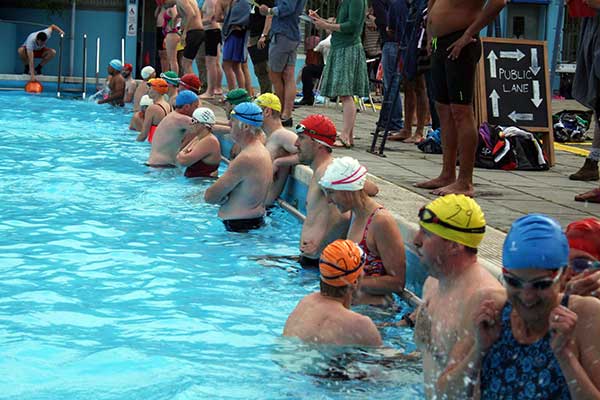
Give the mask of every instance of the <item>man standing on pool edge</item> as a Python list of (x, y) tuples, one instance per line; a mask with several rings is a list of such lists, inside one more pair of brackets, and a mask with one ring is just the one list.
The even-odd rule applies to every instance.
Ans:
[(227, 231), (244, 232), (264, 226), (265, 200), (272, 180), (273, 172), (271, 157), (269, 152), (261, 141), (263, 116), (261, 108), (253, 103), (245, 102), (237, 105), (231, 112), (231, 139), (240, 146), (241, 151), (231, 162), (225, 173), (210, 187), (205, 191), (205, 202), (220, 205), (219, 214)]
[[(18, 50), (18, 53), (24, 65), (24, 73), (30, 75), (30, 80), (35, 82), (35, 74), (42, 74), (42, 67), (55, 57), (56, 53), (54, 49), (45, 46), (53, 31), (58, 31), (61, 35), (65, 32), (56, 25), (52, 24), (47, 29), (31, 33), (23, 44)], [(42, 59), (40, 63), (37, 67), (33, 68), (35, 58), (40, 58)]]
[[(433, 189), (432, 193), (437, 195), (456, 194), (474, 195), (472, 179), (477, 141), (477, 128), (475, 124), (472, 102), (476, 67), (481, 55), (481, 44), (478, 37), (479, 31), (492, 22), (505, 5), (508, 0), (488, 0), (482, 10), (482, 0), (468, 0), (458, 3), (448, 0), (429, 0), (427, 28), (428, 42), (432, 49), (432, 74), (436, 105), (441, 124), (443, 155), (442, 171), (438, 177), (431, 180), (414, 184), (418, 188)], [(456, 161), (458, 155), (460, 165), (458, 179), (456, 177)]]

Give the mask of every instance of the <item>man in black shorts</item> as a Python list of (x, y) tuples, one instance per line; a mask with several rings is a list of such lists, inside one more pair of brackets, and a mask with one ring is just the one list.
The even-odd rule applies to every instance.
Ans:
[(185, 39), (185, 48), (183, 51), (182, 68), (184, 74), (194, 73), (192, 65), (200, 47), (205, 39), (205, 34), (202, 19), (202, 15), (196, 0), (166, 0), (164, 5), (171, 6), (176, 3), (178, 13), (182, 18), (183, 36)]
[[(436, 107), (441, 123), (443, 158), (442, 171), (438, 177), (428, 181), (417, 183), (416, 187), (433, 189), (431, 193), (438, 195), (457, 194), (474, 195), (472, 179), (477, 141), (477, 133), (472, 102), (476, 65), (481, 55), (481, 44), (478, 37), (478, 32), (495, 18), (505, 5), (505, 0), (488, 0), (484, 8), (481, 0), (467, 0), (459, 4), (451, 0), (429, 0), (428, 9), (427, 33), (432, 52), (432, 74)], [(460, 164), (459, 175), (456, 179), (456, 165), (458, 155)]]

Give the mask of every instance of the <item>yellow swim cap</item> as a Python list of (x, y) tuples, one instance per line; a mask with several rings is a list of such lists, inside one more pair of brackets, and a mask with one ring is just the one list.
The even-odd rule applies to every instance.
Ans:
[(421, 209), (419, 213), (420, 225), (427, 230), (445, 239), (473, 248), (477, 248), (484, 236), (486, 222), (482, 211), (479, 205), (471, 198), (464, 195), (449, 194), (436, 199)]
[(255, 104), (261, 107), (270, 108), (280, 113), (282, 108), (280, 99), (275, 95), (271, 93), (265, 93), (258, 96), (255, 100)]

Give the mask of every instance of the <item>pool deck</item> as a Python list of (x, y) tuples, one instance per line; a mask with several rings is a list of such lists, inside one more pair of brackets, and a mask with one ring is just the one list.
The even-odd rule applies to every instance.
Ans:
[[(513, 220), (526, 213), (541, 212), (556, 218), (563, 226), (577, 219), (600, 215), (600, 204), (575, 202), (573, 198), (577, 194), (599, 186), (599, 182), (581, 182), (568, 180), (568, 175), (578, 170), (584, 162), (583, 156), (577, 154), (584, 146), (568, 151), (556, 148), (556, 165), (546, 171), (513, 171), (491, 170), (476, 168), (474, 174), (476, 197), (485, 214), (489, 228), (480, 250), (481, 258), (499, 268), (503, 238)], [(379, 114), (368, 108), (357, 115), (355, 134), (355, 147), (351, 149), (335, 149), (334, 156), (352, 156), (368, 167), (369, 173), (376, 177), (381, 190), (378, 199), (395, 214), (401, 226), (416, 227), (418, 208), (436, 197), (423, 189), (415, 188), (412, 184), (437, 176), (441, 168), (441, 155), (425, 154), (414, 145), (388, 141), (384, 153), (386, 157), (381, 157), (368, 152), (373, 137), (369, 134), (374, 130)], [(317, 113), (327, 115), (340, 127), (342, 123), (341, 107), (331, 104), (327, 106), (299, 107), (294, 112), (294, 122), (298, 122), (308, 114)], [(574, 100), (553, 100), (553, 113), (566, 109), (585, 109)]]

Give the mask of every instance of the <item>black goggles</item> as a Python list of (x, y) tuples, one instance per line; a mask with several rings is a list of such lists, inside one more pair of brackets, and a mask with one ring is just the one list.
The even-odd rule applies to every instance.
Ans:
[(327, 265), (340, 272), (340, 274), (327, 276), (321, 273), (321, 277), (325, 280), (335, 280), (351, 274), (359, 270), (364, 264), (366, 260), (366, 255), (363, 251), (360, 262), (354, 269), (348, 270), (342, 268), (337, 265), (324, 260), (322, 258), (319, 260), (319, 264), (323, 264)]
[(580, 273), (586, 270), (591, 269), (589, 270), (596, 269), (600, 269), (600, 261), (591, 260), (587, 258), (582, 257), (578, 257), (569, 261), (569, 264), (575, 273)]
[(548, 289), (558, 282), (562, 274), (563, 269), (562, 268), (554, 272), (553, 276), (533, 280), (529, 281), (523, 280), (512, 275), (504, 268), (502, 277), (505, 283), (510, 286), (516, 289), (525, 289), (529, 288), (540, 291)]
[(239, 117), (238, 120), (242, 122), (247, 123), (248, 121), (262, 123), (262, 113), (246, 113), (236, 112), (235, 110), (231, 110), (230, 115), (231, 116), (237, 115)]
[(421, 222), (428, 223), (436, 224), (455, 231), (466, 233), (476, 234), (480, 234), (485, 233), (485, 226), (481, 227), (471, 228), (464, 228), (455, 226), (448, 223), (439, 219), (432, 211), (425, 207), (422, 207), (419, 211), (418, 216)]

